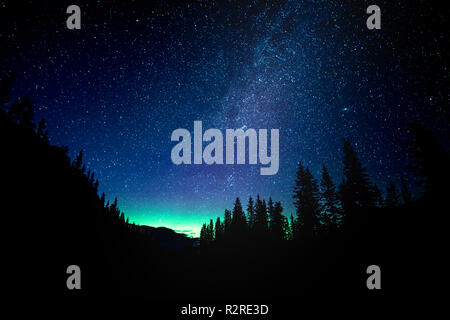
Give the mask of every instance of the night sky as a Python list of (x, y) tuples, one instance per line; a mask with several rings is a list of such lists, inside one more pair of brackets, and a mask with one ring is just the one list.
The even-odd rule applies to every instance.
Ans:
[[(51, 144), (68, 146), (72, 157), (83, 148), (87, 167), (94, 171), (108, 200), (118, 197), (120, 209), (135, 223), (169, 227), (186, 233), (197, 234), (203, 222), (223, 215), (224, 208), (231, 208), (236, 195), (246, 204), (249, 195), (281, 200), (286, 216), (294, 212), (292, 192), (298, 160), (302, 160), (319, 180), (321, 165), (326, 165), (337, 183), (341, 180), (343, 137), (351, 142), (375, 183), (383, 190), (390, 178), (397, 183), (402, 176), (412, 185), (413, 181), (406, 168), (409, 161), (404, 142), (408, 137), (406, 123), (415, 120), (431, 128), (448, 144), (449, 97), (448, 88), (448, 30), (444, 18), (448, 11), (430, 6), (427, 1), (403, 1), (399, 4), (383, 1), (182, 1), (175, 3), (168, 1), (69, 1), (2, 1), (0, 5), (2, 16), (0, 34), (0, 75), (11, 69), (16, 75), (15, 95), (29, 94), (36, 106), (36, 119), (47, 118)], [(174, 143), (169, 139), (174, 129), (185, 128), (193, 134), (194, 120), (203, 121), (203, 131), (209, 128), (226, 129), (247, 128), (280, 130), (280, 162), (278, 174), (271, 176), (260, 176), (260, 165), (174, 165), (169, 157)], [(366, 7), (376, 3), (382, 11), (382, 30), (366, 29)], [(67, 30), (65, 9), (71, 4), (79, 5), (82, 13), (81, 30)]]

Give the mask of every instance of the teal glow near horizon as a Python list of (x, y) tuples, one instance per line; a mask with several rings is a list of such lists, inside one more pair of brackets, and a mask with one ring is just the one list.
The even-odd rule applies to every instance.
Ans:
[(179, 210), (172, 210), (164, 208), (142, 208), (140, 209), (135, 209), (125, 210), (125, 215), (131, 220), (129, 221), (139, 225), (145, 225), (155, 227), (164, 227), (172, 229), (177, 232), (192, 237), (199, 237), (201, 227), (203, 223), (208, 222), (210, 218), (215, 222), (215, 218), (222, 215), (218, 213), (198, 212), (191, 212)]

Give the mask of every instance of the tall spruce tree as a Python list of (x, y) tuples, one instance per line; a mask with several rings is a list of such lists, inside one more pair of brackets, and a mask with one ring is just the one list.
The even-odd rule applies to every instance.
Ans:
[(234, 237), (240, 237), (244, 236), (247, 230), (246, 229), (246, 218), (239, 198), (237, 197), (235, 201), (235, 202), (232, 214), (231, 229)]
[(255, 221), (255, 209), (253, 200), (251, 196), (250, 195), (247, 207), (248, 224), (248, 228), (251, 230), (253, 228)]
[(200, 246), (203, 247), (207, 246), (207, 229), (206, 224), (205, 222), (202, 226), (200, 233)]
[(77, 156), (76, 157), (75, 161), (73, 161), (72, 166), (77, 169), (79, 169), (81, 170), (83, 162), (83, 150), (80, 150)]
[(282, 215), (283, 208), (278, 200), (273, 207), (271, 216), (270, 221), (270, 232), (272, 237), (275, 241), (279, 241), (284, 239), (285, 237), (285, 232), (284, 227), (285, 229), (284, 219), (282, 218), (286, 218)]
[(265, 201), (260, 199), (259, 195), (257, 195), (257, 198), (255, 206), (255, 216), (254, 231), (257, 236), (258, 237), (262, 238), (263, 237), (267, 234), (268, 228), (268, 223), (267, 210), (266, 206)]
[(292, 238), (291, 229), (290, 227), (288, 218), (286, 216), (282, 215), (282, 229), (283, 239), (286, 240), (291, 240)]
[(37, 130), (37, 135), (41, 138), (44, 143), (48, 144), (48, 131), (46, 128), (46, 122), (45, 118), (41, 118), (41, 119), (39, 122)]
[(321, 221), (325, 228), (327, 230), (335, 228), (337, 226), (340, 219), (340, 211), (338, 197), (336, 190), (336, 188), (326, 167), (323, 165), (322, 172), (322, 176), (320, 185), (321, 191), (320, 190), (321, 206)]
[(215, 241), (218, 242), (222, 241), (223, 237), (223, 224), (221, 222), (220, 217), (218, 217), (215, 224)]
[(231, 211), (227, 209), (225, 209), (224, 218), (223, 228), (224, 230), (224, 236), (227, 237), (230, 233), (232, 218)]
[(207, 240), (210, 245), (214, 240), (214, 224), (212, 219), (210, 219), (210, 222), (208, 226), (207, 227)]
[(271, 197), (270, 196), (267, 205), (268, 223), (269, 230), (271, 229), (271, 225), (274, 218), (274, 205), (273, 201)]
[(8, 117), (13, 121), (17, 123), (19, 123), (20, 120), (26, 107), (24, 100), (16, 97), (12, 103), (8, 111)]
[(408, 187), (404, 178), (402, 176), (401, 181), (401, 195), (403, 203), (407, 204), (407, 203), (411, 202), (412, 198), (412, 195)]
[(400, 195), (395, 185), (392, 180), (389, 180), (389, 182), (386, 191), (386, 199), (385, 203), (387, 207), (395, 207), (399, 205), (400, 203)]
[(318, 218), (320, 211), (318, 188), (317, 182), (312, 175), (308, 167), (305, 169), (301, 163), (299, 163), (294, 190), (294, 195), (296, 211), (301, 227), (300, 233), (303, 238), (312, 238), (315, 234), (318, 228)]
[(344, 175), (343, 181), (339, 188), (340, 195), (344, 211), (347, 216), (351, 215), (362, 208), (367, 208), (375, 206), (373, 186), (367, 174), (355, 152), (348, 141), (344, 139), (344, 158), (343, 163), (344, 167), (343, 171)]
[(379, 188), (376, 184), (373, 185), (373, 189), (374, 205), (377, 207), (383, 207), (385, 204), (382, 191)]
[(298, 233), (298, 229), (299, 229), (296, 221), (292, 213), (291, 213), (289, 221), (290, 235), (290, 240), (298, 239), (297, 238)]
[(23, 127), (28, 128), (35, 129), (36, 126), (34, 122), (34, 104), (31, 100), (28, 95), (24, 97), (24, 100), (25, 108), (22, 115), (22, 116), (19, 121), (19, 125)]

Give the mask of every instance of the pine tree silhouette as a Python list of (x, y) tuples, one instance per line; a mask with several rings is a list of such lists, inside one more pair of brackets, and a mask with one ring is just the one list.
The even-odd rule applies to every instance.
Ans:
[(25, 111), (26, 107), (26, 100), (24, 99), (15, 98), (8, 111), (8, 116), (13, 122), (18, 123), (22, 119), (24, 111)]
[(46, 121), (43, 117), (39, 122), (37, 132), (38, 135), (42, 140), (45, 144), (48, 144), (48, 130), (46, 130)]
[(229, 237), (231, 229), (231, 225), (232, 221), (231, 211), (227, 209), (225, 209), (224, 218), (224, 227), (223, 225), (224, 231), (224, 235), (225, 237)]
[(318, 229), (318, 226), (320, 210), (318, 188), (317, 182), (312, 175), (309, 168), (304, 168), (300, 161), (298, 168), (294, 190), (294, 195), (296, 211), (301, 227), (300, 232), (302, 237), (309, 239), (315, 235)]
[(389, 208), (398, 206), (400, 203), (400, 195), (397, 189), (392, 180), (389, 180), (389, 182), (386, 191), (386, 198), (385, 203), (388, 208), (389, 206)]
[(207, 229), (206, 224), (203, 224), (200, 233), (200, 246), (202, 247), (206, 247), (208, 245), (207, 240)]
[(373, 187), (373, 197), (374, 205), (377, 207), (383, 207), (385, 204), (385, 202), (383, 198), (383, 194), (382, 192), (376, 184), (374, 184)]
[(255, 215), (254, 232), (256, 237), (260, 240), (266, 237), (268, 229), (268, 223), (267, 210), (266, 206), (265, 201), (260, 199), (259, 195), (257, 195), (257, 198), (255, 206)]
[(239, 198), (237, 197), (235, 201), (235, 202), (232, 214), (231, 228), (233, 236), (236, 238), (242, 239), (245, 235), (247, 230), (246, 218)]
[(22, 99), (22, 100), (25, 107), (21, 117), (19, 121), (19, 125), (25, 128), (27, 128), (34, 129), (36, 126), (33, 121), (34, 121), (34, 104), (30, 99), (28, 95)]
[[(285, 239), (286, 228), (286, 224), (287, 220), (285, 218), (282, 214), (283, 208), (280, 202), (278, 200), (273, 207), (274, 208), (270, 209), (271, 205), (269, 205), (270, 225), (270, 232), (271, 236), (274, 241), (280, 241)], [(270, 198), (268, 203), (272, 202), (272, 199)]]
[(271, 197), (269, 197), (269, 199), (267, 203), (267, 207), (268, 221), (268, 226), (269, 230), (272, 223), (272, 221), (274, 217), (274, 205), (273, 201)]
[(211, 245), (214, 240), (215, 235), (214, 234), (214, 224), (212, 219), (210, 219), (210, 221), (208, 225), (206, 230), (207, 238), (207, 243)]
[(215, 224), (215, 241), (217, 242), (221, 242), (223, 238), (223, 224), (221, 222), (220, 217), (218, 217)]
[(81, 169), (83, 164), (83, 149), (82, 151), (81, 149), (76, 157), (75, 161), (73, 163), (73, 167), (77, 169)]
[(401, 194), (402, 200), (404, 204), (410, 203), (412, 200), (412, 195), (408, 187), (404, 178), (402, 176), (401, 181)]
[(100, 199), (101, 202), (103, 207), (105, 206), (105, 193), (103, 192)]
[(298, 228), (299, 230), (298, 224), (294, 217), (292, 213), (291, 213), (289, 221), (290, 235), (289, 239), (292, 240), (294, 240), (298, 238)]
[(335, 229), (341, 219), (340, 206), (337, 193), (336, 188), (326, 167), (324, 165), (322, 168), (322, 176), (320, 185), (321, 191), (320, 190), (321, 206), (321, 223), (325, 226), (325, 230)]
[(288, 218), (286, 216), (282, 215), (282, 239), (287, 240), (291, 240), (292, 238), (291, 229), (290, 227)]
[(254, 226), (255, 222), (255, 209), (253, 200), (251, 196), (250, 195), (247, 207), (248, 225), (250, 231)]
[(374, 193), (373, 186), (367, 174), (355, 152), (348, 141), (344, 139), (344, 158), (343, 163), (344, 167), (343, 171), (344, 175), (343, 181), (339, 188), (339, 191), (343, 207), (347, 219), (352, 217), (352, 215), (364, 208), (375, 207)]
[(100, 181), (96, 180), (93, 186), (95, 192), (97, 195), (98, 190), (99, 182)]

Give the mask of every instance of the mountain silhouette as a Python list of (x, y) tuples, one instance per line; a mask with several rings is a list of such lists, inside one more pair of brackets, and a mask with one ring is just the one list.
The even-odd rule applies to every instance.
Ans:
[(138, 230), (142, 233), (148, 236), (153, 240), (161, 244), (162, 247), (173, 249), (178, 249), (182, 248), (191, 247), (194, 245), (194, 239), (187, 236), (183, 234), (178, 233), (173, 230), (169, 228), (163, 227), (154, 227), (143, 225), (138, 226)]

